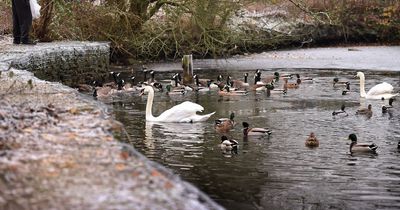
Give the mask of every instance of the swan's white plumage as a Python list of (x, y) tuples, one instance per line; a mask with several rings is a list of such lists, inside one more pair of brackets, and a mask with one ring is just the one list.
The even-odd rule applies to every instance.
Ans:
[(146, 110), (146, 121), (157, 122), (179, 122), (181, 123), (206, 121), (209, 117), (213, 115), (215, 112), (205, 115), (197, 115), (196, 112), (201, 112), (205, 109), (200, 105), (192, 102), (186, 101), (171, 108), (165, 111), (157, 117), (152, 116), (152, 107), (154, 95), (154, 91), (152, 87), (146, 86), (143, 92), (148, 92), (148, 96)]
[(386, 82), (385, 82), (378, 84), (373, 87), (368, 91), (367, 95), (380, 95), (390, 93), (393, 91), (393, 86)]
[(360, 72), (357, 72), (357, 75), (360, 79), (360, 97), (368, 99), (383, 99), (381, 98), (388, 99), (396, 96), (399, 94), (392, 94), (393, 88), (393, 86), (386, 82), (381, 83), (376, 85), (369, 90), (367, 94), (365, 91), (365, 78), (364, 73)]

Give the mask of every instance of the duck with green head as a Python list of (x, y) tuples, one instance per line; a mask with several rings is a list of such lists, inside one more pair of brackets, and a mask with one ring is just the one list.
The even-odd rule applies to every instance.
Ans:
[(356, 153), (371, 153), (376, 154), (376, 151), (378, 147), (376, 144), (372, 143), (371, 144), (367, 143), (359, 143), (357, 142), (357, 138), (356, 134), (353, 133), (349, 135), (348, 139), (352, 141), (350, 145), (350, 152), (351, 154)]
[(245, 122), (242, 123), (243, 127), (243, 131), (244, 137), (253, 136), (263, 136), (268, 135), (268, 136), (272, 134), (271, 130), (270, 130), (266, 128), (250, 128), (250, 127), (249, 123)]
[(215, 122), (214, 127), (217, 132), (222, 133), (227, 133), (234, 128), (235, 124), (234, 118), (235, 116), (233, 112), (232, 111), (229, 118), (222, 118), (215, 120)]

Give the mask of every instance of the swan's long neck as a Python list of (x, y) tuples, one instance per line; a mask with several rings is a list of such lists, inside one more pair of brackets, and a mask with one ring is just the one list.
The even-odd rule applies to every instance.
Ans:
[(152, 108), (154, 96), (154, 90), (151, 88), (148, 94), (147, 102), (146, 107), (146, 121), (151, 121), (155, 119), (153, 115), (152, 114)]
[(360, 96), (364, 98), (366, 97), (365, 86), (365, 79), (364, 75), (360, 75)]

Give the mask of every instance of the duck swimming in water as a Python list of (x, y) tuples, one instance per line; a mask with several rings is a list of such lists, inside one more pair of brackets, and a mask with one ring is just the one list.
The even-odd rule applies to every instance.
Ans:
[(372, 105), (370, 104), (369, 103), (368, 108), (361, 108), (356, 111), (356, 114), (359, 115), (364, 115), (368, 117), (371, 117), (373, 113), (372, 110)]
[(357, 143), (357, 138), (356, 134), (352, 133), (353, 134), (350, 134), (348, 138), (353, 142), (350, 145), (350, 153), (373, 153), (375, 154), (378, 147), (376, 144), (372, 143), (373, 144), (365, 143)]
[(348, 116), (348, 114), (345, 110), (345, 106), (346, 105), (342, 104), (341, 109), (340, 111), (336, 111), (332, 112), (332, 116)]
[(228, 139), (226, 136), (222, 136), (221, 139), (220, 147), (221, 149), (224, 153), (228, 152), (232, 152), (237, 153), (238, 147), (239, 147), (238, 142), (238, 141), (232, 139)]
[(314, 133), (312, 131), (307, 139), (306, 138), (305, 145), (308, 147), (317, 147), (319, 146), (319, 142)]
[(243, 131), (244, 137), (251, 136), (263, 136), (268, 135), (268, 136), (272, 134), (272, 133), (269, 129), (263, 128), (250, 128), (248, 123), (247, 122), (243, 122), (242, 124), (244, 128)]
[(392, 102), (393, 104), (394, 98), (390, 98), (389, 101), (388, 105), (383, 105), (382, 108), (382, 113), (386, 113), (390, 111), (393, 107)]
[(235, 124), (234, 117), (235, 116), (233, 112), (232, 111), (229, 118), (222, 118), (215, 120), (215, 122), (214, 127), (217, 132), (222, 133), (226, 133), (230, 131), (230, 130), (234, 128)]

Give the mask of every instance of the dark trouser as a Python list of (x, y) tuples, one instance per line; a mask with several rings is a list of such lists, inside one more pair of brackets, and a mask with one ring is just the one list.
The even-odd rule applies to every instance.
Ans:
[(24, 43), (29, 41), (29, 32), (32, 25), (32, 16), (30, 8), (29, 0), (12, 0), (13, 23), (13, 29), (14, 43), (18, 43), (22, 42)]

